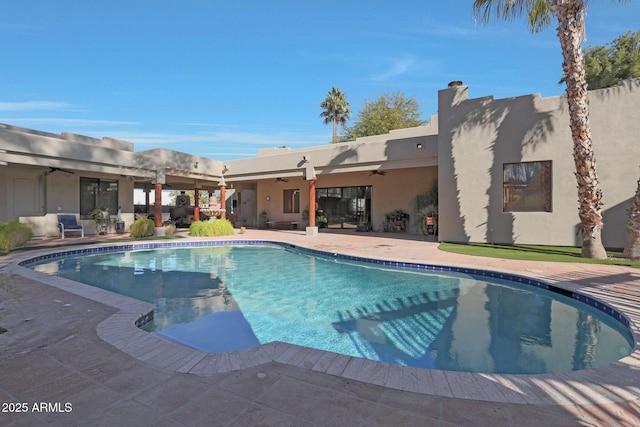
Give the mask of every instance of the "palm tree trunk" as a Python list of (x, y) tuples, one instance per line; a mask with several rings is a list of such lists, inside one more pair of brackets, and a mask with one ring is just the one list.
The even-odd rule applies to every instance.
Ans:
[(627, 258), (635, 260), (640, 260), (640, 178), (637, 183), (637, 189), (634, 197), (632, 198), (627, 223), (627, 227), (625, 243), (623, 255)]
[(334, 111), (333, 118), (334, 116), (333, 125), (333, 133), (332, 142), (333, 144), (337, 143), (337, 135), (338, 127), (340, 122), (340, 118), (338, 114), (337, 107), (338, 106), (334, 106), (333, 113)]
[(580, 0), (550, 0), (551, 7), (558, 20), (558, 35), (560, 42), (564, 61), (563, 65), (566, 81), (567, 100), (569, 105), (570, 125), (573, 142), (573, 154), (576, 170), (575, 174), (578, 186), (580, 229), (583, 238), (582, 247), (582, 257), (604, 259), (607, 255), (601, 240), (602, 223), (602, 193), (596, 171), (595, 155), (593, 150), (589, 119), (589, 108), (584, 60), (581, 44), (584, 32), (584, 2)]

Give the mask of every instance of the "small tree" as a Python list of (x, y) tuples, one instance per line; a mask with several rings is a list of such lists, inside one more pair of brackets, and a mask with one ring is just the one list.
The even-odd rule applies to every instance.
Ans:
[(618, 85), (621, 81), (632, 78), (640, 77), (640, 30), (634, 33), (628, 32), (604, 46), (586, 47), (585, 52), (586, 79), (590, 90), (612, 87)]
[(385, 134), (392, 130), (420, 126), (428, 123), (421, 119), (421, 114), (420, 107), (417, 101), (414, 97), (408, 97), (403, 93), (399, 91), (390, 95), (386, 93), (381, 96), (373, 102), (366, 101), (363, 109), (358, 113), (358, 117), (353, 127), (346, 129), (344, 137), (345, 140), (350, 140), (361, 137)]

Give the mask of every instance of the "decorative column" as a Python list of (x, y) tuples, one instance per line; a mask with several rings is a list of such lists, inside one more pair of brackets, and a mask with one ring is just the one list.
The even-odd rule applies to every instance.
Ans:
[(155, 222), (155, 227), (158, 228), (162, 227), (162, 183), (157, 182), (155, 185), (155, 204), (154, 208)]
[(221, 215), (221, 219), (226, 219), (226, 183), (223, 178), (219, 183), (220, 191), (220, 201)]
[(316, 236), (318, 233), (318, 228), (316, 224), (316, 174), (314, 166), (311, 164), (309, 155), (304, 155), (302, 160), (304, 164), (304, 177), (309, 183), (309, 210), (308, 208), (309, 216), (309, 225), (306, 229), (306, 235), (311, 236)]
[(199, 188), (196, 186), (194, 190), (194, 200), (195, 198), (194, 205), (194, 221), (199, 221), (200, 219), (199, 198)]
[(315, 180), (309, 180), (309, 227), (316, 227), (316, 195)]
[(162, 192), (163, 184), (166, 183), (166, 173), (164, 168), (156, 168), (155, 191), (154, 189), (155, 197), (154, 214), (155, 236), (165, 236), (165, 230), (163, 226), (162, 215)]
[(309, 225), (306, 229), (306, 236), (316, 236), (318, 233), (318, 228), (316, 225), (316, 185), (315, 179), (310, 179), (309, 182)]

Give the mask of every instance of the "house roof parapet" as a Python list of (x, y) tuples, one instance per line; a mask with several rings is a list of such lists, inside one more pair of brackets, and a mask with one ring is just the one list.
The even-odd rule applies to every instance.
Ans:
[(127, 151), (134, 152), (134, 144), (130, 142), (107, 137), (100, 139), (72, 133), (64, 132), (59, 135), (60, 137), (65, 140), (93, 146), (97, 146), (114, 149), (122, 151)]
[(349, 142), (297, 149), (283, 147), (259, 151), (258, 157), (226, 161), (229, 170), (225, 173), (225, 178), (232, 181), (240, 180), (268, 179), (276, 177), (309, 176), (309, 167), (313, 167), (319, 174), (339, 171), (346, 172), (387, 168), (404, 168), (437, 165), (437, 117), (432, 125), (396, 130), (384, 135), (362, 138)]
[(81, 169), (86, 165), (89, 170), (94, 169), (99, 165), (107, 165), (112, 166), (116, 165), (120, 168), (131, 168), (135, 167), (133, 152), (113, 147), (110, 143), (102, 144), (100, 140), (77, 136), (69, 139), (71, 134), (62, 135), (33, 131), (3, 124), (0, 128), (0, 147), (3, 151), (3, 157), (10, 157), (9, 162), (46, 166), (67, 167), (77, 167)]
[(135, 158), (137, 163), (147, 168), (153, 169), (161, 167), (168, 170), (179, 171), (185, 174), (200, 175), (204, 175), (218, 179), (223, 175), (224, 164), (222, 161), (161, 148), (135, 152)]

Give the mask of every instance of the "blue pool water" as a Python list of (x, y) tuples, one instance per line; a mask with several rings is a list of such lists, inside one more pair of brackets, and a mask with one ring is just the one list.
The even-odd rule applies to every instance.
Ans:
[(432, 272), (384, 267), (317, 254), (309, 254), (274, 245), (260, 246), (252, 245), (143, 250), (71, 256), (37, 262), (32, 268), (149, 302), (155, 305), (154, 321), (144, 327), (151, 332), (204, 351), (225, 352), (254, 347), (269, 342), (278, 341), (402, 365), (433, 369), (494, 373), (525, 373), (530, 374), (572, 371), (604, 365), (628, 355), (632, 347), (629, 332), (621, 323), (601, 311), (568, 297), (526, 284), (460, 272)]

